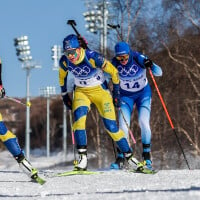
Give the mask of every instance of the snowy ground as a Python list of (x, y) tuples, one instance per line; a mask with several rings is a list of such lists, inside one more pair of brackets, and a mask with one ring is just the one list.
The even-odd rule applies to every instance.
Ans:
[(47, 182), (42, 186), (38, 184), (30, 182), (29, 178), (24, 174), (23, 174), (18, 166), (8, 152), (5, 151), (0, 153), (0, 199), (11, 200), (36, 200), (40, 199), (49, 200), (96, 200), (100, 199), (107, 200), (135, 200), (139, 199), (144, 200), (194, 200), (200, 199), (200, 170), (162, 170), (154, 175), (136, 174), (123, 171), (105, 171), (101, 174), (89, 175), (82, 175), (63, 177), (46, 177), (46, 175), (50, 175), (53, 173), (62, 172), (68, 169), (72, 169), (72, 166), (60, 167), (56, 164), (62, 160), (62, 153), (47, 158), (43, 156), (35, 157), (31, 157), (32, 164), (40, 169), (40, 175), (45, 178)]

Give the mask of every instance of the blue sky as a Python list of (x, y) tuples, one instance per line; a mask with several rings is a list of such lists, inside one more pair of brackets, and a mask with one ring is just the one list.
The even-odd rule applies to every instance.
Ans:
[(84, 0), (6, 0), (0, 0), (0, 57), (2, 60), (3, 66), (2, 77), (3, 83), (7, 96), (16, 97), (26, 97), (26, 71), (22, 69), (22, 65), (18, 60), (16, 54), (16, 50), (14, 46), (14, 38), (24, 35), (28, 35), (33, 60), (37, 61), (42, 67), (41, 69), (34, 69), (31, 71), (30, 84), (30, 96), (39, 96), (39, 88), (43, 88), (47, 86), (56, 86), (56, 90), (59, 95), (60, 91), (58, 80), (58, 71), (52, 70), (53, 65), (53, 61), (51, 58), (51, 47), (56, 44), (58, 45), (62, 45), (63, 38), (70, 33), (74, 33), (72, 28), (68, 25), (66, 23), (68, 19), (72, 19), (76, 20), (78, 30), (84, 35), (86, 34), (85, 23), (83, 14), (87, 9), (84, 4)]

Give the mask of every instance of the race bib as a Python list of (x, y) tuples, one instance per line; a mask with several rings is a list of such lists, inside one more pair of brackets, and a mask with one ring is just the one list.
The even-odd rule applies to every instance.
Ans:
[(146, 76), (143, 75), (145, 74), (141, 74), (141, 76), (137, 78), (133, 79), (124, 80), (120, 80), (120, 87), (124, 90), (130, 92), (136, 92), (141, 90), (147, 85), (148, 81), (146, 77)]
[(101, 70), (97, 70), (97, 73), (90, 78), (83, 78), (75, 77), (75, 85), (82, 87), (91, 87), (95, 86), (100, 85), (105, 81), (105, 78), (103, 72)]

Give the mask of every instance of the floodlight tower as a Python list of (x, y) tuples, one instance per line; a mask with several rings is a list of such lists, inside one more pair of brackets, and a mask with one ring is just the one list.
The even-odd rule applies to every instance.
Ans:
[[(33, 63), (30, 48), (28, 38), (28, 36), (22, 36), (20, 37), (14, 38), (14, 45), (16, 48), (16, 54), (18, 58), (18, 59), (22, 64), (22, 69), (26, 70), (26, 101), (27, 105), (31, 104), (30, 103), (30, 94), (29, 90), (30, 86), (30, 71), (33, 69), (37, 68), (41, 68), (42, 67)], [(30, 157), (30, 107), (28, 106), (26, 108), (26, 126), (25, 145), (25, 153), (28, 160)]]
[(109, 16), (109, 14), (107, 6), (110, 3), (106, 1), (101, 2), (103, 3), (96, 4), (98, 5), (94, 7), (94, 9), (83, 13), (85, 20), (85, 21), (89, 23), (85, 25), (86, 29), (92, 33), (97, 34), (99, 30), (100, 32), (100, 49), (102, 54), (106, 57), (107, 55), (107, 50), (106, 52), (107, 46), (107, 31), (108, 33), (107, 27), (107, 23)]
[[(67, 111), (66, 107), (63, 102), (63, 126), (62, 124), (63, 132), (63, 146), (64, 160), (66, 160), (67, 154), (66, 155), (67, 151)], [(63, 51), (63, 50), (60, 45), (53, 45), (52, 49), (51, 47), (52, 57), (51, 55), (53, 62), (54, 60), (54, 64), (52, 69), (55, 70), (59, 70), (59, 61), (62, 55)]]

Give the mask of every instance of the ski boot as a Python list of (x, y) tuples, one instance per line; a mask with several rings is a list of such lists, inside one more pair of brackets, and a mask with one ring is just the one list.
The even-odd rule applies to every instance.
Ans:
[(123, 169), (125, 164), (125, 158), (123, 154), (124, 153), (118, 153), (117, 156), (116, 161), (113, 163), (111, 163), (110, 168), (111, 169), (118, 169), (116, 170), (120, 169)]
[(18, 162), (20, 167), (24, 173), (26, 173), (32, 180), (33, 181), (38, 183), (42, 185), (45, 183), (45, 180), (44, 180), (38, 176), (38, 170), (35, 168), (33, 168), (29, 161), (26, 159), (23, 153), (19, 154), (21, 155), (15, 156), (16, 161)]
[(86, 171), (87, 169), (87, 149), (78, 149), (79, 159), (78, 163), (76, 165), (75, 163), (74, 170), (77, 171)]
[(150, 170), (153, 170), (152, 163), (151, 159), (150, 152), (143, 152), (142, 156), (144, 160), (143, 163), (144, 167)]
[(144, 170), (143, 165), (143, 164), (136, 159), (133, 155), (133, 153), (125, 153), (125, 158), (126, 158), (128, 163), (132, 168), (134, 171), (142, 172)]

